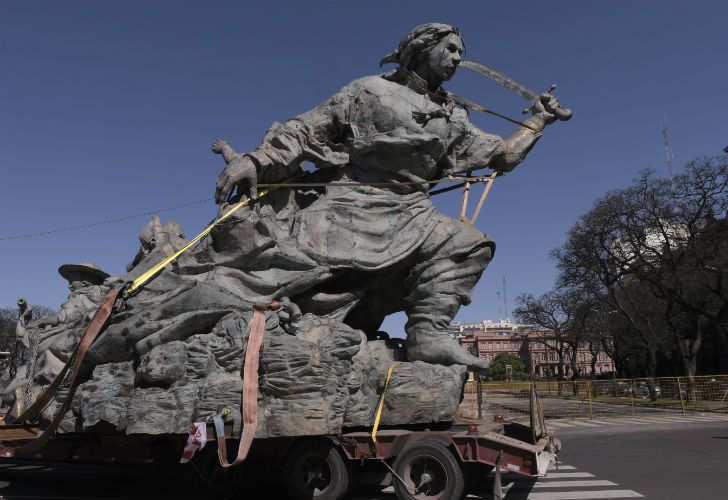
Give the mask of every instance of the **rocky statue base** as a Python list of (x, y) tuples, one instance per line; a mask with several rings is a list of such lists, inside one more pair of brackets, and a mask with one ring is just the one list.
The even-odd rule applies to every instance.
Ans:
[[(110, 324), (88, 352), (72, 404), (59, 428), (61, 432), (97, 431), (133, 434), (185, 434), (192, 424), (229, 407), (237, 435), (240, 431), (241, 377), (253, 307), (213, 281), (202, 281), (165, 270), (138, 294), (126, 301), (125, 310), (114, 314)], [(465, 366), (446, 366), (407, 361), (401, 340), (368, 340), (362, 332), (327, 318), (305, 313), (292, 325), (285, 309), (266, 312), (265, 334), (260, 354), (257, 437), (336, 434), (347, 428), (371, 427), (390, 365), (397, 362), (385, 394), (381, 425), (422, 424), (454, 420), (467, 374)], [(28, 323), (24, 335), (39, 342), (34, 350), (19, 344), (23, 361), (16, 369), (15, 377), (5, 389), (3, 399), (14, 404), (12, 412), (16, 414), (46, 388), (68, 358), (83, 331), (87, 318), (72, 326)], [(49, 422), (68, 392), (63, 390), (42, 415)], [(102, 284), (92, 285), (100, 294), (114, 284), (111, 277)]]

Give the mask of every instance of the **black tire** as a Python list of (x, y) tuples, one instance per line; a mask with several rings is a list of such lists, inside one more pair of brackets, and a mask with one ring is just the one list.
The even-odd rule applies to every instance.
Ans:
[(286, 456), (282, 466), (283, 483), (289, 498), (299, 500), (338, 500), (344, 497), (349, 488), (350, 480), (350, 471), (344, 458), (335, 445), (327, 440), (306, 440), (294, 445)]
[(465, 487), (464, 476), (458, 461), (444, 444), (434, 441), (421, 441), (406, 449), (396, 458), (393, 467), (398, 476), (405, 481), (406, 487), (398, 479), (394, 478), (394, 487), (398, 500), (457, 500), (463, 496)]

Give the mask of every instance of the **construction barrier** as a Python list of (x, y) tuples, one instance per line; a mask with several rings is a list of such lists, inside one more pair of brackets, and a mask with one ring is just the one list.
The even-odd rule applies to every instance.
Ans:
[[(728, 413), (728, 374), (715, 376), (681, 377), (562, 381), (535, 381), (536, 387), (542, 403), (546, 419), (586, 419), (648, 415), (685, 415), (699, 413)], [(491, 419), (497, 416), (517, 420), (528, 415), (530, 381), (480, 382), (482, 397), (478, 398), (478, 381), (470, 380), (466, 383), (464, 397), (460, 407), (460, 416), (464, 418), (482, 418)]]

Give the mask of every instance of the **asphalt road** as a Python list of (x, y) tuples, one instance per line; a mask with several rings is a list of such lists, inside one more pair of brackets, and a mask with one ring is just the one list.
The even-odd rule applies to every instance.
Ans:
[[(506, 496), (507, 500), (582, 500), (606, 498), (648, 498), (662, 500), (715, 500), (728, 498), (728, 476), (726, 465), (728, 454), (728, 418), (709, 417), (662, 420), (656, 418), (573, 422), (571, 426), (563, 422), (556, 432), (563, 444), (559, 467), (552, 469), (546, 478), (539, 480), (503, 474), (503, 484), (510, 487)], [(192, 477), (176, 474), (158, 475), (152, 465), (141, 470), (118, 467), (91, 468), (19, 463), (0, 461), (0, 499), (18, 499), (56, 500), (64, 498), (105, 500), (139, 498), (199, 500)], [(355, 500), (396, 500), (395, 494), (387, 490), (378, 494), (355, 492), (351, 498)], [(469, 498), (491, 498), (492, 478), (488, 477), (482, 484), (482, 493)], [(268, 491), (240, 498), (275, 498)]]
[(621, 488), (635, 491), (647, 498), (663, 500), (716, 500), (728, 498), (728, 420), (717, 421), (696, 421), (656, 423), (651, 425), (588, 427), (561, 429), (557, 432), (564, 446), (559, 461), (576, 466), (581, 470), (595, 474), (600, 478), (617, 483)]

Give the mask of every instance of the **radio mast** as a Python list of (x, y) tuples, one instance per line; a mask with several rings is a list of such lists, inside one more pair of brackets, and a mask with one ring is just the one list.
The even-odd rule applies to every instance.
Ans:
[(671, 181), (673, 177), (672, 167), (673, 155), (668, 135), (668, 127), (666, 117), (661, 123), (661, 131), (663, 136), (664, 142), (663, 158), (667, 165), (669, 178)]
[(508, 322), (509, 321), (508, 310), (507, 295), (506, 290), (506, 280), (505, 275), (502, 279), (503, 293), (503, 302), (505, 317), (506, 322)]

